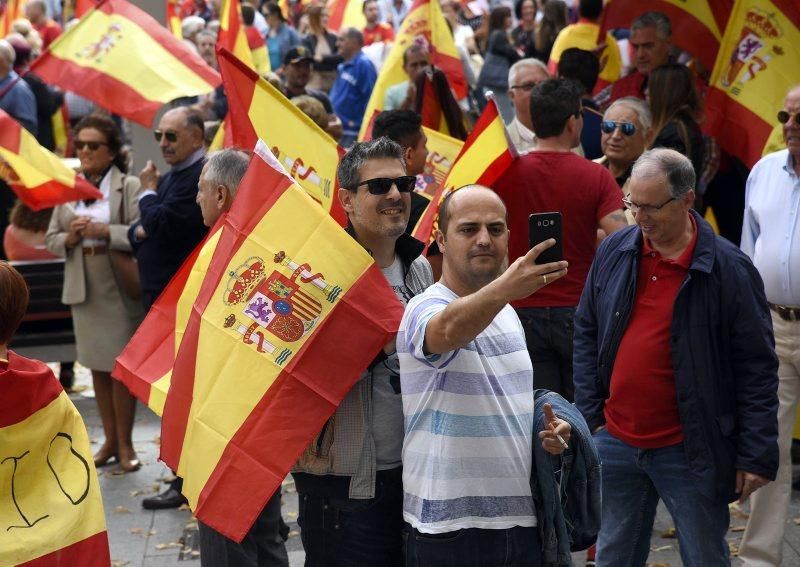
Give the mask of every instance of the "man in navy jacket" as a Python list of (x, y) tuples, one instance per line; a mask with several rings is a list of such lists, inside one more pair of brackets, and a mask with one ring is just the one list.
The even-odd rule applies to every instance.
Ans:
[(602, 523), (597, 545), (597, 565), (645, 565), (650, 547), (650, 537), (658, 499), (663, 499), (676, 524), (683, 565), (729, 565), (728, 548), (725, 538), (729, 522), (728, 503), (738, 496), (741, 501), (775, 477), (778, 465), (777, 428), (777, 362), (770, 316), (762, 280), (749, 259), (732, 244), (714, 234), (710, 226), (693, 210), (695, 174), (689, 159), (672, 150), (658, 149), (645, 152), (634, 165), (626, 203), (639, 225), (614, 233), (603, 242), (592, 265), (575, 318), (574, 357), (575, 402), (591, 428), (602, 462)]

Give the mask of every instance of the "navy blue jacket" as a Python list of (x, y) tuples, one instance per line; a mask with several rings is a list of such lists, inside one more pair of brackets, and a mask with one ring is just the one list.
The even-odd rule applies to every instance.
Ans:
[[(684, 436), (684, 446), (689, 465), (700, 490), (710, 498), (735, 499), (735, 470), (742, 470), (774, 480), (778, 466), (777, 426), (777, 360), (770, 316), (761, 277), (747, 256), (725, 239), (715, 235), (709, 224), (692, 210), (698, 229), (697, 243), (687, 277), (679, 289), (673, 311), (671, 347), (679, 414)], [(640, 228), (633, 226), (614, 233), (601, 244), (591, 268), (575, 317), (573, 364), (576, 403), (592, 431), (604, 423), (604, 404), (609, 395), (611, 377), (616, 353), (628, 323), (635, 296), (642, 239)]]
[[(139, 200), (140, 214), (140, 221), (130, 227), (128, 234), (138, 262), (142, 292), (155, 298), (160, 294), (186, 258), (197, 245), (202, 241), (208, 230), (204, 225), (200, 208), (196, 203), (197, 187), (204, 160), (200, 159), (192, 165), (177, 172), (171, 171), (162, 176), (159, 181), (157, 195), (148, 195)], [(142, 241), (137, 241), (133, 236), (133, 232), (140, 223), (148, 236)]]

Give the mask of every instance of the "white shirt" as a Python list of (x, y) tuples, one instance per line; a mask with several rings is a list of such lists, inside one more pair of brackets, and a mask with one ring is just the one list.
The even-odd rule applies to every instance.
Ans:
[(741, 248), (752, 260), (762, 277), (768, 301), (780, 305), (800, 307), (800, 178), (795, 171), (787, 149), (764, 156), (754, 167), (747, 180)]
[[(103, 195), (103, 198), (96, 200), (88, 205), (83, 201), (78, 201), (75, 207), (75, 214), (78, 216), (85, 216), (90, 218), (92, 222), (97, 223), (110, 224), (110, 203), (109, 199), (112, 167), (106, 174), (101, 181), (98, 188)], [(107, 244), (105, 240), (90, 238), (84, 238), (82, 242), (83, 246), (90, 247), (94, 246), (96, 247), (103, 246)]]

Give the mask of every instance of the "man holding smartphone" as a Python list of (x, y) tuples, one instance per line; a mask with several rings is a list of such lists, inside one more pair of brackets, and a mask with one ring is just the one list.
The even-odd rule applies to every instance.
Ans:
[(574, 397), (572, 369), (573, 317), (596, 247), (598, 226), (609, 234), (627, 225), (622, 209), (622, 193), (612, 175), (603, 167), (573, 153), (571, 149), (580, 143), (582, 127), (581, 100), (584, 89), (568, 79), (551, 79), (537, 85), (532, 90), (530, 100), (531, 121), (538, 143), (534, 150), (519, 157), (493, 187), (503, 200), (509, 212), (508, 222), (510, 233), (508, 250), (510, 263), (529, 251), (529, 215), (533, 213), (560, 212), (563, 228), (561, 246), (564, 259), (570, 262), (570, 270), (567, 276), (535, 294), (517, 299), (510, 304), (516, 309), (525, 330), (527, 346), (534, 368), (534, 386), (559, 393), (571, 402)]
[(630, 196), (626, 203), (638, 224), (610, 236), (601, 245), (591, 269), (575, 318), (575, 400), (591, 430), (602, 461), (602, 523), (597, 543), (597, 566), (644, 566), (650, 550), (650, 536), (659, 499), (663, 500), (675, 522), (684, 566), (729, 566), (729, 549), (725, 538), (729, 524), (729, 501), (742, 500), (774, 478), (778, 467), (777, 422), (777, 360), (768, 306), (761, 277), (747, 256), (726, 240), (715, 235), (710, 225), (693, 210), (695, 174), (690, 160), (672, 149), (656, 149), (645, 152), (634, 164), (630, 180)]

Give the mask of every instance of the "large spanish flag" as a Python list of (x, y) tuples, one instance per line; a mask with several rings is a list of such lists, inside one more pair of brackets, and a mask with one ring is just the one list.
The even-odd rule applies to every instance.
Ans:
[(342, 225), (346, 224), (346, 218), (338, 199), (338, 185), (336, 172), (340, 156), (344, 153), (335, 141), (272, 85), (226, 50), (218, 50), (218, 60), (229, 102), (229, 120), (225, 127), (230, 128), (233, 144), (240, 147), (253, 147), (259, 138), (266, 142), (282, 165), (290, 174), (326, 212), (330, 213)]
[(494, 100), (490, 99), (467, 139), (444, 181), (434, 195), (432, 201), (416, 226), (412, 235), (419, 240), (429, 245), (433, 239), (433, 233), (438, 227), (438, 212), (441, 202), (448, 193), (468, 184), (479, 184), (491, 186), (509, 166), (517, 156), (513, 145), (510, 141), (504, 123)]
[[(431, 63), (444, 72), (457, 100), (466, 97), (468, 88), (460, 58), (451, 33), (437, 0), (415, 0), (399, 30), (391, 50), (381, 70), (364, 115), (368, 117), (372, 116), (375, 110), (382, 110), (386, 89), (409, 79), (403, 68), (403, 55), (406, 49), (416, 43), (424, 46), (429, 50)], [(362, 121), (362, 129), (359, 137), (363, 140), (369, 121)]]
[(161, 458), (184, 478), (183, 490), (197, 518), (232, 539), (240, 541), (295, 462), (365, 369), (398, 328), (403, 308), (367, 251), (351, 238), (289, 177), (267, 147), (260, 141), (229, 213), (196, 300), (176, 360), (162, 423)]
[(84, 199), (100, 199), (103, 195), (96, 188), (64, 164), (59, 157), (42, 147), (32, 135), (2, 110), (0, 110), (0, 175), (24, 203), (33, 210), (40, 210), (64, 203)]
[(798, 62), (800, 58), (800, 4), (795, 0), (737, 0), (723, 39), (710, 81), (710, 87), (706, 102), (707, 125), (710, 133), (716, 137), (723, 149), (738, 157), (751, 168), (762, 155), (782, 147), (781, 129), (776, 116), (790, 87), (798, 83)]
[(633, 21), (644, 13), (650, 11), (657, 11), (665, 14), (670, 18), (672, 26), (672, 39), (673, 43), (695, 56), (709, 70), (713, 68), (715, 59), (733, 4), (735, 0), (695, 0), (688, 2), (684, 0), (650, 0), (646, 2), (639, 0), (609, 0), (604, 9), (600, 30), (600, 37), (604, 37), (608, 29), (629, 28)]
[(217, 46), (232, 52), (234, 56), (251, 68), (255, 70), (252, 54), (246, 37), (244, 32), (244, 28), (241, 18), (239, 0), (223, 0), (220, 10), (220, 24), (217, 42)]
[(366, 26), (366, 20), (363, 11), (363, 1), (359, 0), (328, 0), (327, 7), (329, 15), (328, 22), (328, 28), (337, 32), (342, 28), (352, 27), (361, 30)]
[(59, 37), (42, 56), (30, 68), (46, 82), (85, 97), (112, 112), (148, 127), (152, 125), (157, 112), (164, 104), (178, 98), (206, 94), (220, 84), (219, 74), (208, 66), (199, 56), (143, 11), (125, 0), (104, 0), (93, 10), (80, 19), (79, 23)]
[(110, 559), (103, 504), (86, 429), (80, 415), (49, 368), (43, 363), (25, 358), (9, 351), (7, 360), (0, 360), (0, 382), (3, 386), (0, 398), (0, 541), (0, 565), (32, 567), (109, 567)]

